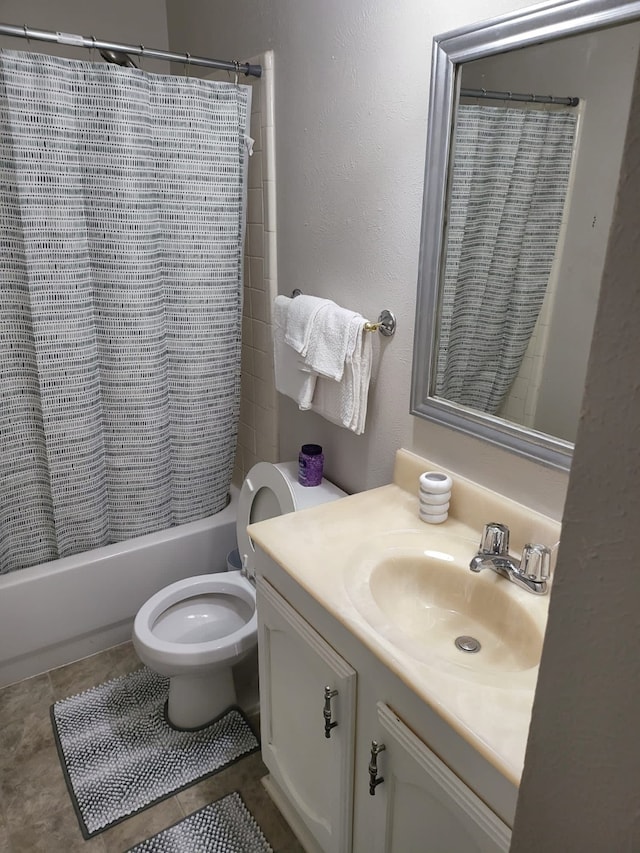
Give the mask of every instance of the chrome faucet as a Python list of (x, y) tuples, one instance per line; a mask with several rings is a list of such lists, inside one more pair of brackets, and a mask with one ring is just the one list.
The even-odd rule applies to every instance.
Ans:
[(548, 592), (548, 582), (550, 575), (550, 549), (544, 545), (534, 544), (526, 544), (523, 549), (521, 562), (509, 555), (509, 528), (502, 524), (493, 522), (485, 525), (479, 550), (470, 563), (470, 569), (476, 573), (485, 568), (489, 568), (521, 587), (537, 595), (542, 595)]

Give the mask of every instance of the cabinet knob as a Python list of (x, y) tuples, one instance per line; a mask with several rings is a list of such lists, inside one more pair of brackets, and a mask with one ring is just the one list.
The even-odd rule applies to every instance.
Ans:
[(338, 721), (332, 721), (332, 716), (331, 699), (338, 695), (338, 691), (328, 686), (325, 686), (324, 691), (324, 706), (323, 710), (324, 724), (324, 732), (325, 738), (329, 739), (331, 736), (331, 730), (338, 725)]
[(375, 796), (375, 790), (378, 785), (384, 781), (384, 777), (377, 777), (377, 758), (378, 754), (386, 749), (385, 745), (372, 740), (371, 745), (371, 755), (368, 769), (369, 771), (369, 792), (371, 796)]

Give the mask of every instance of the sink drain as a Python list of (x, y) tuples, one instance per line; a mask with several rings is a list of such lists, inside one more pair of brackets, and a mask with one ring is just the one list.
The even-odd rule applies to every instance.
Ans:
[(481, 650), (481, 644), (477, 639), (471, 636), (462, 635), (456, 638), (455, 643), (456, 647), (460, 650), (467, 653), (475, 653)]

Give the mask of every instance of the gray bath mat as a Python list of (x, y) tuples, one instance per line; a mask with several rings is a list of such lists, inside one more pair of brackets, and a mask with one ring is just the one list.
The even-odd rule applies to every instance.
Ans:
[(58, 750), (69, 790), (84, 837), (89, 838), (130, 816), (208, 776), (212, 775), (259, 748), (257, 738), (240, 710), (233, 707), (210, 725), (195, 731), (177, 731), (165, 719), (165, 705), (168, 693), (168, 680), (145, 667), (54, 704), (50, 710)]
[(127, 853), (274, 853), (238, 792), (234, 792), (190, 815), (181, 821), (130, 849)]

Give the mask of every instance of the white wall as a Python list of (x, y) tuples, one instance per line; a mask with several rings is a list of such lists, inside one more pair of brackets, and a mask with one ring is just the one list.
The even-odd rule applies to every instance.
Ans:
[[(81, 0), (3, 0), (0, 4), (0, 18), (2, 23), (58, 32), (64, 32), (133, 44), (144, 44), (148, 47), (168, 49), (167, 21), (165, 0)], [(22, 39), (0, 37), (0, 48), (15, 50), (33, 51), (86, 60), (92, 57), (86, 49), (54, 46), (44, 42), (28, 42)], [(167, 70), (166, 64), (148, 60), (144, 67), (151, 71)], [(94, 60), (101, 61), (97, 53)]]
[(432, 4), (412, 0), (389, 3), (378, 0), (329, 0), (319, 3), (308, 0), (223, 0), (214, 4), (204, 0), (167, 0), (171, 48), (226, 58), (242, 58), (273, 48), (277, 138), (279, 291), (288, 295), (293, 288), (332, 299), (373, 319), (386, 307), (398, 316), (398, 331), (393, 339), (375, 338), (376, 363), (366, 432), (360, 438), (309, 413), (299, 413), (294, 403), (281, 397), (281, 457), (294, 458), (302, 441), (324, 444), (327, 475), (350, 492), (390, 482), (394, 451), (402, 445), (559, 517), (564, 499), (567, 477), (409, 415), (412, 348), (432, 36), (527, 4), (496, 0), (489, 6), (479, 0)]

